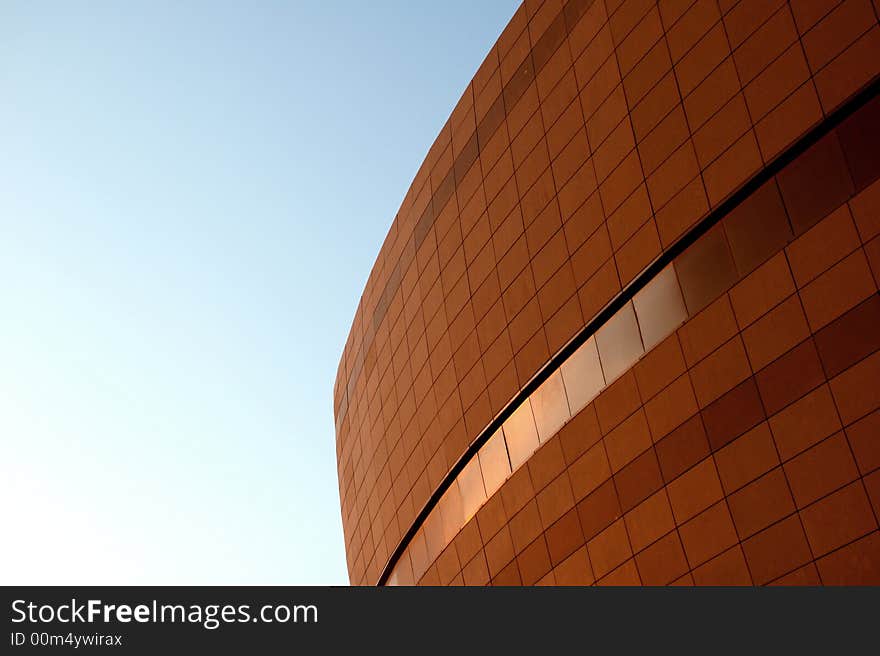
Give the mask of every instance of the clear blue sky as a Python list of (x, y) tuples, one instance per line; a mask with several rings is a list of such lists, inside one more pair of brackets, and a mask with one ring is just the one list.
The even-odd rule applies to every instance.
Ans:
[(515, 0), (420, 2), (180, 2), (49, 2), (5, 1), (0, 12), (0, 512), (0, 584), (346, 584), (347, 580), (340, 520), (331, 400), (337, 363), (371, 265), (408, 185), (459, 96), (518, 4)]

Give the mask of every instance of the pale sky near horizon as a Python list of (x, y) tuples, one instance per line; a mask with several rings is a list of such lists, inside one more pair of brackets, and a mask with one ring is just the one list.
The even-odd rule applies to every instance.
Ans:
[(347, 584), (335, 462), (332, 391), (338, 360), (367, 276), (406, 189), (462, 91), (519, 3), (514, 0), (426, 2), (227, 2), (154, 0), (74, 2), (10, 1), (0, 7), (0, 515), (0, 584)]

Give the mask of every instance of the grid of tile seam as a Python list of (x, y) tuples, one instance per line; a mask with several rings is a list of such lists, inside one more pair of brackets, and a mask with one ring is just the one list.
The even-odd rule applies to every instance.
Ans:
[[(413, 236), (414, 248), (418, 249), (425, 237), (428, 229), (436, 216), (454, 196), (455, 189), (460, 180), (457, 171), (463, 171), (462, 178), (479, 158), (482, 142), (489, 142), (502, 125), (503, 119), (496, 114), (505, 109), (508, 99), (512, 109), (524, 94), (528, 85), (517, 93), (507, 89), (522, 85), (520, 81), (509, 80), (493, 105), (496, 115), (485, 115), (464, 148), (447, 171), (419, 219)], [(387, 310), (388, 296), (393, 296), (400, 282), (400, 275), (397, 271), (387, 281), (380, 296), (383, 300), (374, 311), (372, 320), (375, 328), (380, 324)], [(577, 21), (582, 14), (579, 10), (586, 11), (588, 3), (582, 0), (570, 0), (557, 17)], [(539, 75), (542, 67), (527, 67), (532, 80)], [(517, 69), (525, 66), (533, 58), (531, 48)], [(579, 8), (566, 15), (566, 8), (570, 6)], [(556, 46), (557, 48), (565, 43), (563, 38)], [(477, 138), (481, 132), (485, 135), (484, 139)], [(350, 387), (352, 383), (350, 379), (346, 387)], [(567, 25), (566, 35), (571, 27)], [(538, 40), (546, 36), (546, 31)], [(450, 175), (453, 184), (449, 185)], [(551, 54), (556, 54), (554, 49)], [(344, 417), (344, 412), (339, 414)]]
[[(810, 280), (817, 278), (834, 265), (834, 263), (829, 264), (825, 270), (815, 271), (814, 270), (813, 275)], [(749, 329), (750, 326), (755, 324), (759, 320), (754, 318), (753, 318), (751, 322), (747, 324), (740, 326), (739, 331), (743, 332)], [(768, 314), (774, 310), (776, 306), (768, 310)], [(844, 257), (848, 256), (852, 251), (844, 254)], [(733, 340), (734, 339), (742, 339), (738, 336), (734, 336)], [(788, 300), (786, 299), (782, 301), (781, 300), (780, 305)], [(698, 365), (700, 361), (691, 364)], [(646, 399), (645, 402), (646, 403), (650, 401), (650, 399)], [(781, 408), (777, 408), (776, 411), (777, 412), (781, 410)], [(753, 365), (751, 365), (753, 369), (757, 368)], [(769, 413), (764, 412), (765, 415)], [(807, 339), (813, 339), (811, 337)], [(798, 348), (797, 346), (793, 348)], [(855, 246), (858, 248), (858, 245)], [(835, 372), (838, 373), (840, 372)], [(826, 376), (827, 378), (827, 373)]]
[[(845, 435), (847, 429), (859, 423), (869, 417), (878, 413), (878, 409), (869, 410), (864, 414), (856, 417), (845, 423), (840, 420), (840, 412), (835, 405), (835, 409), (839, 423), (839, 430), (833, 431), (786, 457), (779, 457), (778, 445), (774, 442), (777, 458), (777, 464), (768, 470), (761, 471), (750, 479), (743, 481), (737, 486), (732, 486), (724, 491), (723, 496), (720, 500), (712, 502), (709, 508), (713, 507), (719, 503), (723, 503), (727, 504), (727, 498), (733, 496), (765, 477), (777, 471), (783, 471), (785, 466), (793, 462), (810, 451), (817, 449), (823, 445), (828, 443), (842, 434)], [(750, 533), (740, 538), (736, 544), (726, 548), (719, 554), (714, 554), (704, 561), (696, 563), (690, 570), (696, 569), (706, 564), (717, 557), (753, 538), (765, 531), (769, 530), (796, 515), (800, 516), (801, 511), (807, 510), (818, 505), (824, 500), (860, 481), (861, 481), (864, 488), (864, 478), (877, 472), (880, 467), (880, 463), (873, 465), (873, 468), (863, 471), (858, 476), (858, 470), (856, 477), (839, 482), (819, 496), (802, 505), (793, 505), (790, 513), (778, 517), (768, 524), (764, 526), (758, 531)], [(715, 460), (715, 454), (734, 442), (738, 439), (747, 435), (751, 432), (765, 425), (769, 425), (772, 419), (787, 409), (797, 404), (820, 389), (828, 386), (830, 379), (824, 380), (800, 395), (791, 400), (785, 405), (778, 409), (775, 414), (769, 415), (755, 426), (749, 428), (742, 434), (730, 442), (716, 449), (713, 449), (707, 457), (701, 460), (696, 461), (683, 470), (677, 473), (674, 478), (668, 479), (664, 478), (664, 485), (658, 490), (651, 492), (651, 495), (663, 493), (668, 495), (667, 487), (699, 466), (710, 458), (712, 458), (717, 477), (717, 463)], [(867, 536), (872, 535), (877, 533), (876, 523), (878, 509), (875, 506), (872, 510), (875, 523), (874, 528), (863, 534), (859, 534), (828, 551), (822, 553), (820, 557), (826, 557), (834, 553), (842, 550), (854, 543), (863, 540)], [(633, 414), (628, 417), (623, 419), (617, 424), (609, 429), (600, 440), (612, 433), (615, 429), (624, 423), (635, 414), (642, 412), (645, 405), (665, 391), (669, 386), (666, 387), (643, 400), (642, 405)], [(674, 530), (663, 534), (654, 538), (654, 539), (642, 546), (642, 548), (633, 554), (634, 558), (672, 533), (678, 531), (678, 524)], [(784, 571), (780, 573), (772, 579), (764, 582), (771, 582), (781, 579), (792, 572), (800, 569), (804, 567), (805, 563), (799, 563), (790, 570)], [(661, 436), (654, 442), (652, 446), (635, 456), (630, 462), (633, 462), (652, 449), (665, 438), (673, 433), (669, 433)], [(880, 296), (875, 290), (869, 298), (845, 313), (840, 318), (844, 317), (858, 307), (871, 301), (878, 301)], [(879, 345), (875, 349), (850, 366), (853, 367), (877, 354), (880, 347)], [(768, 309), (762, 317), (767, 316), (784, 303), (790, 298), (797, 296), (797, 291), (791, 296)], [(547, 526), (535, 540), (544, 540), (547, 531), (553, 528), (555, 524), (562, 520), (557, 518), (554, 523)], [(781, 358), (798, 348), (801, 344), (814, 340), (812, 335), (805, 340), (784, 353), (779, 357)], [(534, 490), (534, 499), (543, 491), (547, 489), (554, 481), (546, 482), (543, 488), (538, 488)], [(718, 349), (723, 348), (723, 344), (714, 351), (705, 355), (693, 364), (696, 365), (711, 357)], [(697, 414), (683, 420), (682, 424), (672, 430), (673, 432), (682, 425), (690, 421), (694, 417), (700, 417), (699, 412)], [(790, 483), (786, 480), (790, 497), (794, 501), (796, 495), (792, 492)], [(848, 447), (850, 452), (853, 456), (853, 463), (857, 463), (857, 458), (853, 453), (851, 444), (847, 441)], [(836, 262), (827, 267), (827, 268), (816, 276), (817, 278), (835, 266)], [(739, 329), (741, 331), (760, 320), (760, 317), (755, 319), (749, 324)], [(602, 445), (604, 449), (604, 441), (600, 441), (587, 447), (591, 448)], [(489, 536), (483, 541), (488, 544), (498, 533)], [(592, 538), (608, 526), (602, 526), (599, 530), (591, 535)], [(677, 343), (679, 339), (675, 334), (669, 338), (674, 339)], [(751, 374), (753, 375), (747, 380), (753, 379), (760, 371)], [(610, 481), (615, 480), (613, 475), (605, 480)], [(540, 448), (544, 449), (548, 448), (547, 442)], [(696, 518), (693, 516), (687, 519), (685, 523)], [(583, 412), (588, 412), (591, 408), (588, 406)], [(791, 270), (786, 257), (786, 266)], [(566, 475), (568, 470), (563, 470), (562, 475)], [(520, 553), (529, 547), (531, 544), (522, 549)], [(633, 510), (639, 506), (635, 506), (627, 510)], [(814, 554), (810, 562), (816, 560)], [(621, 514), (615, 521), (623, 517)], [(842, 258), (848, 257), (851, 253), (849, 253)], [(740, 333), (732, 339), (737, 339)], [(856, 250), (863, 247), (859, 246)], [(586, 542), (591, 538), (587, 538)], [(505, 566), (509, 563), (505, 562)], [(805, 530), (804, 535), (807, 535)]]
[[(576, 99), (571, 102), (573, 103), (577, 102), (577, 99)], [(362, 506), (362, 508), (364, 507), (366, 506)]]
[[(879, 471), (877, 466), (875, 468), (865, 472), (860, 477), (846, 481), (831, 489), (822, 495), (812, 500), (806, 505), (799, 508), (794, 506), (792, 512), (774, 520), (755, 533), (751, 533), (740, 539), (735, 545), (726, 548), (721, 553), (710, 556), (707, 560), (697, 563), (692, 569), (696, 569), (710, 562), (715, 558), (738, 546), (756, 536), (762, 532), (768, 530), (805, 510), (817, 505), (825, 499), (850, 486), (861, 481), (864, 487), (864, 478)], [(870, 416), (877, 413), (877, 409), (864, 416), (860, 417), (849, 424), (842, 426), (842, 430), (820, 439), (802, 451), (790, 457), (786, 460), (780, 459), (775, 467), (760, 474), (757, 478), (747, 481), (725, 493), (725, 498), (712, 504), (709, 508), (722, 502), (727, 503), (726, 497), (734, 495), (748, 487), (762, 478), (768, 476), (774, 472), (784, 470), (785, 465), (790, 463), (806, 453), (834, 439), (848, 428)], [(825, 557), (844, 549), (848, 546), (878, 532), (876, 528), (865, 534), (860, 534), (850, 540), (843, 543), (827, 552), (823, 552), (820, 556)], [(638, 551), (632, 554), (634, 558), (679, 529), (677, 525), (676, 528), (653, 539), (647, 543)], [(677, 475), (676, 479), (671, 479), (667, 484), (671, 483), (690, 472), (710, 458), (714, 458), (714, 451), (709, 457), (694, 464)], [(790, 570), (785, 571), (767, 582), (771, 583), (784, 577), (793, 572), (804, 568), (804, 563), (796, 565)], [(546, 528), (536, 540), (544, 540), (547, 532), (562, 520), (558, 519), (552, 524)], [(793, 401), (791, 406), (828, 383), (824, 383), (816, 388), (807, 392), (804, 396)], [(535, 497), (552, 484), (552, 480), (542, 488), (535, 491)], [(669, 495), (665, 487), (653, 493), (658, 494), (663, 493)], [(874, 518), (877, 522), (877, 510), (873, 509)], [(487, 542), (491, 542), (497, 533), (488, 538)], [(505, 565), (515, 562), (515, 555), (513, 560), (504, 563)], [(789, 483), (789, 494), (794, 498)], [(531, 543), (520, 551), (520, 553), (531, 546)], [(598, 531), (600, 532), (609, 526), (605, 525)], [(613, 476), (606, 480), (613, 481)], [(717, 471), (717, 464), (712, 460), (715, 466)], [(756, 427), (761, 427), (766, 421)], [(645, 452), (635, 457), (641, 457)], [(695, 519), (695, 517), (691, 517), (688, 521)], [(622, 515), (616, 519), (624, 517)], [(590, 537), (595, 537), (596, 533)]]

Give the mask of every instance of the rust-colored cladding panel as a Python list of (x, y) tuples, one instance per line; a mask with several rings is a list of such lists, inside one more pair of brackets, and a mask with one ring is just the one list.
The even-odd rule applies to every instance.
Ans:
[[(339, 486), (349, 574), (352, 584), (698, 584), (880, 584), (880, 97), (880, 30), (876, 3), (866, 0), (820, 3), (781, 1), (530, 0), (520, 6), (453, 109), (404, 198), (362, 294), (340, 361), (334, 390)], [(584, 344), (559, 358), (573, 337)]]

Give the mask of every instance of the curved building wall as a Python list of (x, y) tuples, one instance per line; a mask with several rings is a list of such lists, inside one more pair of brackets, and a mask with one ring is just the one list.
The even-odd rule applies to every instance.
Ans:
[[(880, 30), (871, 0), (835, 2), (621, 2), (524, 3), (512, 19), (457, 105), (403, 201), (365, 289), (340, 364), (334, 396), (341, 505), (350, 577), (354, 584), (401, 583), (767, 582), (777, 580), (876, 582), (880, 539), (877, 532), (880, 359), (877, 342), (880, 209), (876, 77), (880, 67)], [(598, 387), (584, 383), (597, 366), (603, 381)], [(528, 419), (537, 439), (519, 438)]]

